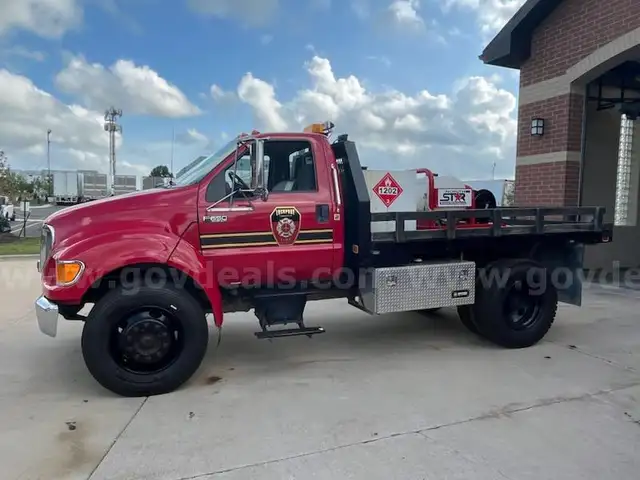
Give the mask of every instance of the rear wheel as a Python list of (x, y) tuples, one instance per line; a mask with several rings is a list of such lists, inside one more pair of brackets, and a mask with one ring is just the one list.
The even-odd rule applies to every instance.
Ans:
[[(476, 291), (476, 301), (470, 317), (481, 335), (496, 344), (508, 348), (525, 348), (538, 343), (547, 333), (554, 321), (557, 309), (557, 292), (546, 269), (539, 263), (526, 259), (499, 260), (486, 267), (493, 270), (494, 275), (484, 275), (479, 281)], [(488, 279), (493, 279), (490, 284)]]
[(82, 351), (88, 370), (101, 385), (114, 393), (124, 396), (149, 396), (171, 392), (187, 381), (198, 369), (206, 352), (208, 341), (208, 327), (204, 311), (197, 301), (187, 293), (171, 287), (152, 287), (142, 286), (133, 294), (122, 289), (111, 291), (95, 305), (85, 323), (82, 335)]
[(458, 306), (457, 309), (458, 315), (462, 323), (468, 330), (477, 335), (481, 335), (473, 319), (473, 315), (474, 313), (473, 309), (473, 305), (464, 305), (462, 306)]
[(419, 310), (416, 312), (425, 315), (429, 315), (438, 311), (442, 309), (439, 307), (437, 308), (431, 308)]

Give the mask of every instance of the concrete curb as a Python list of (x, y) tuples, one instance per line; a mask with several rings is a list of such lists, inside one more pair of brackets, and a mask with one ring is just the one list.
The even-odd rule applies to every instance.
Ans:
[(16, 254), (12, 255), (0, 255), (0, 262), (4, 261), (21, 260), (35, 259), (39, 259), (39, 254)]

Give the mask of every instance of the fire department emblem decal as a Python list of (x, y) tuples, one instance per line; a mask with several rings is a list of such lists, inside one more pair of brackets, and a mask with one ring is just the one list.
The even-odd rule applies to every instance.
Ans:
[(273, 235), (279, 245), (289, 245), (294, 244), (298, 236), (300, 230), (301, 216), (298, 210), (294, 207), (276, 207), (271, 215), (271, 227)]

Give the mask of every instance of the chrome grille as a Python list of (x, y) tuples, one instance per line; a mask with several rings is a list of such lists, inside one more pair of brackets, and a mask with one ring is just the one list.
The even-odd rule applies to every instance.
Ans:
[(41, 272), (45, 263), (48, 258), (52, 248), (54, 240), (54, 234), (52, 229), (49, 225), (44, 225), (41, 232), (40, 250), (40, 254), (39, 269)]

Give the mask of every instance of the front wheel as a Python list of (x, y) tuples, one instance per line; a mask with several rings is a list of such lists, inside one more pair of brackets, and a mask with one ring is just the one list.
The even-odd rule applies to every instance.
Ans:
[(121, 396), (133, 397), (158, 395), (171, 392), (190, 379), (200, 366), (208, 345), (208, 327), (204, 310), (196, 300), (186, 292), (170, 287), (153, 287), (141, 286), (134, 292), (121, 289), (110, 291), (94, 306), (85, 323), (82, 335), (82, 353), (89, 372), (105, 388)]

